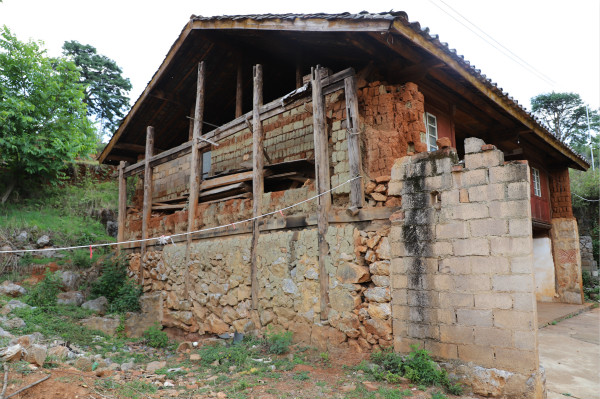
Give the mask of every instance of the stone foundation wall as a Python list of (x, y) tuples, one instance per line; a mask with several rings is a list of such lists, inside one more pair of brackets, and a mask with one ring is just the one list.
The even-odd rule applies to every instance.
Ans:
[(598, 271), (598, 262), (594, 258), (593, 253), (592, 236), (580, 236), (580, 245), (581, 263), (581, 267), (583, 271)]
[(581, 260), (579, 238), (576, 218), (556, 218), (552, 220), (551, 237), (556, 279), (556, 291), (558, 296), (554, 301), (566, 303), (582, 304), (584, 300), (583, 292), (581, 266)]
[(329, 291), (330, 305), (329, 318), (324, 324), (320, 317), (318, 252), (316, 227), (299, 230), (280, 230), (261, 233), (258, 248), (259, 257), (258, 270), (258, 312), (251, 310), (250, 269), (251, 234), (243, 234), (193, 242), (191, 249), (191, 260), (188, 271), (185, 265), (185, 245), (168, 245), (160, 250), (147, 252), (143, 263), (139, 254), (130, 254), (130, 268), (132, 275), (137, 275), (144, 263), (145, 292), (161, 292), (163, 297), (162, 324), (167, 327), (175, 327), (188, 333), (261, 332), (268, 326), (293, 331), (295, 340), (323, 348), (349, 348), (359, 352), (392, 345), (392, 333), (389, 279), (390, 250), (388, 238), (389, 228), (378, 223), (366, 224), (341, 223), (330, 226), (326, 239), (331, 250), (326, 262), (330, 284)]
[(397, 351), (408, 352), (411, 345), (420, 345), (439, 358), (451, 360), (455, 370), (476, 393), (489, 394), (461, 372), (460, 365), (469, 364), (469, 370), (475, 365), (504, 375), (498, 395), (506, 395), (518, 386), (519, 397), (533, 398), (540, 395), (541, 378), (537, 348), (537, 320), (532, 259), (532, 235), (529, 170), (527, 163), (504, 163), (502, 152), (478, 139), (466, 139), (464, 166), (459, 165), (455, 150), (448, 148), (439, 151), (402, 158), (394, 164), (390, 186), (402, 195), (402, 211), (395, 215), (390, 232), (390, 242), (392, 251), (391, 272), (394, 346)]

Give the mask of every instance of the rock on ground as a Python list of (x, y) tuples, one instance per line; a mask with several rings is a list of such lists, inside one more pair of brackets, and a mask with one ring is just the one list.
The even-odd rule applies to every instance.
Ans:
[(101, 296), (97, 298), (83, 303), (81, 307), (87, 309), (94, 311), (100, 314), (105, 314), (108, 303), (108, 300), (103, 296)]
[(33, 344), (26, 350), (25, 359), (28, 363), (34, 364), (40, 367), (44, 364), (48, 351), (46, 347), (42, 345), (37, 344)]
[(26, 289), (21, 286), (12, 282), (7, 280), (0, 285), (0, 294), (12, 297), (17, 297), (26, 294)]
[(59, 293), (57, 297), (57, 304), (78, 306), (82, 305), (85, 299), (83, 294), (78, 291), (71, 291), (67, 292)]

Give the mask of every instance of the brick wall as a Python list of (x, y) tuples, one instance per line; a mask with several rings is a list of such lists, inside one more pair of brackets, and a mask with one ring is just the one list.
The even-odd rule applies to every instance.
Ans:
[(395, 160), (404, 156), (409, 152), (421, 152), (426, 150), (426, 146), (421, 141), (421, 133), (425, 132), (425, 127), (423, 122), (424, 104), (424, 98), (414, 83), (407, 83), (403, 85), (386, 85), (380, 82), (372, 82), (358, 92), (361, 117), (365, 126), (363, 144), (366, 150), (364, 158), (364, 170), (372, 180), (380, 176), (388, 175)]
[(562, 169), (550, 172), (549, 178), (550, 184), (550, 194), (552, 214), (552, 218), (574, 218), (573, 214), (571, 201), (570, 182), (568, 168)]
[(423, 346), (436, 357), (464, 363), (470, 362), (483, 367), (481, 374), (507, 371), (500, 388), (463, 379), (477, 393), (488, 395), (495, 389), (505, 394), (513, 388), (524, 397), (536, 397), (540, 384), (527, 385), (525, 381), (532, 376), (538, 376), (537, 321), (532, 260), (532, 242), (529, 169), (526, 163), (504, 163), (503, 153), (473, 137), (465, 141), (465, 167), (456, 164), (457, 158), (455, 150), (449, 149), (402, 158), (393, 165), (391, 183), (402, 193), (402, 211), (394, 216), (390, 237), (392, 252), (391, 274), (393, 326), (396, 350), (406, 352), (414, 343)]

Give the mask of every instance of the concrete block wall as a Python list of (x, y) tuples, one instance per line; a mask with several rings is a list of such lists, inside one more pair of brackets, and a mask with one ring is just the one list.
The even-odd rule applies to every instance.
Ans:
[[(466, 139), (464, 166), (459, 164), (455, 149), (448, 149), (401, 158), (393, 166), (391, 184), (401, 187), (402, 211), (394, 215), (390, 235), (392, 255), (391, 270), (394, 346), (397, 351), (406, 352), (415, 344), (429, 350), (435, 357), (448, 360), (455, 365), (472, 363), (486, 370), (503, 370), (507, 373), (501, 391), (503, 396), (512, 389), (520, 390), (520, 397), (536, 397), (541, 391), (537, 345), (537, 318), (532, 257), (532, 232), (529, 169), (527, 163), (505, 163), (502, 152), (478, 139)], [(462, 379), (481, 394), (489, 395), (492, 390)]]

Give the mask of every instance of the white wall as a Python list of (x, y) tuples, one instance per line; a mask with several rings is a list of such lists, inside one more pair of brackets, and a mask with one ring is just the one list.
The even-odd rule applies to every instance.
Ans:
[(533, 238), (533, 258), (536, 288), (535, 291), (537, 300), (544, 302), (551, 302), (556, 294), (555, 287), (555, 269), (552, 255), (550, 238), (545, 237), (541, 238)]

